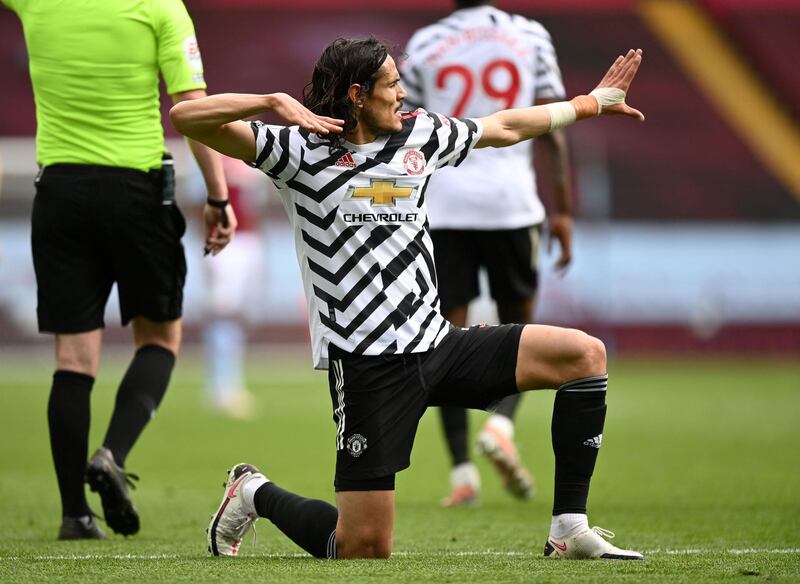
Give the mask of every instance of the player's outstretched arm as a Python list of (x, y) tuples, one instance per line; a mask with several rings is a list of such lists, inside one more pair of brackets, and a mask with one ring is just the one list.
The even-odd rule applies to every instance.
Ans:
[(624, 103), (626, 95), (642, 61), (642, 51), (630, 49), (626, 55), (618, 57), (595, 89), (588, 95), (577, 96), (568, 102), (559, 102), (538, 106), (506, 110), (481, 118), (484, 128), (482, 136), (476, 147), (500, 147), (509, 146), (568, 125), (576, 121), (598, 115), (624, 115), (644, 121), (644, 114)]
[(314, 114), (291, 96), (283, 93), (261, 95), (251, 94), (220, 94), (178, 103), (170, 111), (170, 118), (177, 131), (186, 136), (204, 144), (225, 155), (247, 161), (255, 161), (256, 153), (255, 138), (249, 124), (240, 120), (270, 111), (279, 115), (290, 125), (297, 125), (314, 133), (327, 134), (331, 132), (341, 132), (342, 121)]

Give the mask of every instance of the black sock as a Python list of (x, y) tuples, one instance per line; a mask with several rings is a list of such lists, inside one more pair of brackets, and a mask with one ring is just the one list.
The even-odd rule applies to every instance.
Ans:
[(335, 533), (338, 516), (336, 507), (324, 501), (305, 498), (287, 491), (270, 482), (258, 488), (254, 497), (254, 505), (259, 516), (267, 518), (295, 543), (313, 556), (319, 558), (336, 558)]
[(59, 370), (54, 373), (48, 405), (48, 419), (51, 448), (62, 504), (62, 514), (66, 517), (81, 517), (91, 513), (86, 500), (84, 484), (88, 452), (88, 443), (90, 420), (90, 395), (95, 377), (71, 371)]
[(137, 351), (118, 389), (113, 413), (103, 445), (111, 451), (117, 464), (124, 468), (126, 456), (146, 425), (153, 416), (166, 391), (175, 361), (175, 355), (166, 348), (155, 345), (145, 345)]
[(590, 483), (601, 442), (606, 412), (605, 400), (607, 383), (607, 375), (579, 379), (562, 385), (556, 393), (551, 430), (553, 448), (555, 456), (555, 475), (553, 515), (565, 513), (585, 513)]
[(453, 466), (468, 462), (470, 461), (467, 444), (468, 440), (468, 414), (466, 409), (459, 407), (441, 407), (440, 412), (443, 428), (447, 445), (451, 455)]
[(520, 402), (522, 395), (521, 393), (517, 393), (508, 396), (502, 399), (492, 413), (500, 414), (512, 420), (513, 420), (516, 411)]

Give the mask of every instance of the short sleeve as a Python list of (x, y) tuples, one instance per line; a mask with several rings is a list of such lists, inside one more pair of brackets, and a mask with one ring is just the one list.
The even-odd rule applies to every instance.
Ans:
[(185, 7), (181, 0), (160, 0), (153, 2), (158, 49), (158, 65), (165, 82), (167, 92), (171, 95), (187, 91), (206, 88), (202, 61), (193, 24)]
[(20, 19), (28, 7), (30, 0), (0, 0), (0, 3), (4, 4), (7, 8), (16, 13)]
[(483, 126), (480, 120), (471, 118), (453, 118), (434, 113), (429, 113), (434, 122), (435, 130), (438, 136), (439, 150), (436, 164), (437, 168), (448, 166), (458, 166), (476, 145), (483, 133)]
[(256, 161), (247, 165), (257, 168), (275, 180), (286, 182), (296, 175), (302, 159), (302, 148), (300, 144), (301, 139), (296, 132), (292, 132), (292, 128), (274, 125), (269, 125), (259, 121), (250, 122), (256, 141)]
[(551, 37), (543, 27), (539, 26), (542, 35), (537, 35), (537, 54), (535, 68), (535, 76), (536, 98), (543, 98), (564, 99), (566, 94), (557, 60), (556, 52), (551, 40)]

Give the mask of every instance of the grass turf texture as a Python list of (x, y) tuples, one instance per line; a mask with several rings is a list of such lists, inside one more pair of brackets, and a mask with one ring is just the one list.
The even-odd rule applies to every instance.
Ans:
[[(243, 460), (257, 464), (278, 484), (307, 496), (333, 500), (332, 477), (334, 432), (325, 374), (311, 371), (306, 354), (279, 356), (264, 349), (253, 355), (248, 374), (262, 410), (256, 422), (238, 423), (216, 417), (204, 409), (201, 398), (203, 372), (200, 360), (188, 353), (179, 362), (163, 406), (129, 458), (128, 468), (143, 478), (133, 495), (142, 517), (142, 532), (133, 538), (114, 536), (104, 542), (56, 542), (60, 511), (49, 451), (45, 411), (51, 372), (50, 356), (0, 356), (0, 524), (0, 581), (173, 582), (253, 581), (388, 582), (758, 582), (795, 582), (800, 580), (800, 471), (797, 463), (800, 450), (800, 364), (776, 361), (617, 361), (611, 364), (608, 420), (590, 500), (590, 522), (617, 531), (615, 543), (645, 551), (646, 562), (569, 562), (544, 560), (540, 554), (547, 534), (552, 493), (552, 458), (549, 433), (552, 391), (526, 396), (518, 416), (518, 437), (524, 458), (537, 475), (539, 493), (533, 501), (521, 504), (505, 495), (491, 469), (479, 459), (484, 487), (480, 508), (445, 510), (437, 504), (448, 488), (448, 469), (436, 411), (430, 411), (421, 422), (410, 469), (398, 475), (394, 557), (388, 561), (330, 562), (309, 558), (265, 520), (259, 521), (257, 545), (248, 536), (238, 559), (213, 558), (206, 552), (204, 529), (221, 496), (226, 467)], [(106, 356), (94, 391), (91, 451), (101, 442), (125, 361)], [(486, 414), (476, 412), (471, 419), (473, 436)], [(90, 503), (99, 511), (99, 500), (90, 492)]]

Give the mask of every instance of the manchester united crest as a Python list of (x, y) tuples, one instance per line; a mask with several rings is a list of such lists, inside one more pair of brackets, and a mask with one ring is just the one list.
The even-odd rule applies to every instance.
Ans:
[(367, 448), (367, 439), (363, 436), (359, 434), (354, 434), (347, 439), (346, 447), (351, 456), (356, 457), (356, 458), (362, 455)]
[(410, 150), (405, 153), (403, 160), (407, 174), (410, 175), (419, 175), (423, 173), (425, 169), (425, 159), (423, 154), (417, 150)]

